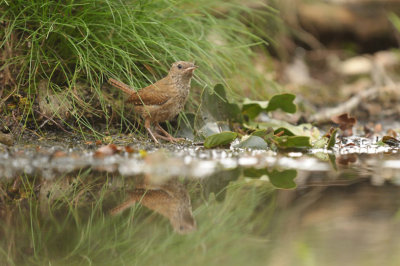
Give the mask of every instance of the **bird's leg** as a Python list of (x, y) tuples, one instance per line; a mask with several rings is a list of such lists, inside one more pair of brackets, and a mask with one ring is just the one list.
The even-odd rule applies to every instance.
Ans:
[(171, 142), (176, 142), (186, 140), (183, 138), (175, 138), (172, 136), (165, 130), (158, 124), (160, 123), (157, 123), (155, 124), (157, 129), (158, 129), (164, 134), (166, 138), (162, 138), (165, 139)]
[(158, 140), (156, 138), (150, 128), (150, 120), (146, 119), (145, 122), (145, 127), (146, 129), (149, 133), (152, 138), (156, 144), (159, 144)]

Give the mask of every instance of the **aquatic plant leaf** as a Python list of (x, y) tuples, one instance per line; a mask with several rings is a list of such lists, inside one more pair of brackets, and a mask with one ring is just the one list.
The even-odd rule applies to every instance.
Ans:
[(336, 142), (337, 129), (333, 130), (331, 134), (327, 145), (327, 149), (332, 149)]
[(297, 175), (297, 171), (293, 169), (288, 169), (290, 170), (277, 171), (279, 170), (272, 170), (271, 172), (267, 172), (271, 184), (277, 188), (282, 189), (291, 189), (296, 188), (297, 185), (294, 181)]
[(280, 148), (310, 148), (311, 146), (310, 141), (310, 137), (306, 136), (284, 136), (280, 137), (274, 138)]
[(265, 150), (269, 148), (268, 144), (266, 143), (264, 139), (258, 136), (246, 136), (246, 138), (238, 144), (233, 147), (238, 148), (247, 149), (252, 149)]
[(285, 93), (283, 94), (274, 95), (270, 100), (266, 109), (266, 111), (273, 111), (279, 109), (288, 113), (295, 113), (297, 109), (296, 105), (293, 102), (295, 98), (295, 96), (296, 95), (292, 94)]
[(216, 134), (209, 136), (205, 139), (204, 146), (206, 148), (212, 148), (229, 144), (234, 140), (235, 140), (238, 134), (234, 132), (228, 131), (226, 132), (224, 132)]

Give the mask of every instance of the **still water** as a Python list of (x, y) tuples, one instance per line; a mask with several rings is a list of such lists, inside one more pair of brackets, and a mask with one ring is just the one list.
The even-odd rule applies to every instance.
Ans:
[(317, 150), (302, 153), (295, 151), (277, 154), (270, 151), (223, 149), (206, 150), (200, 146), (191, 145), (154, 147), (150, 144), (131, 146), (117, 145), (100, 148), (91, 143), (80, 145), (43, 143), (0, 150), (0, 236), (0, 260), (2, 265), (244, 265), (400, 265), (400, 229), (400, 156), (396, 148), (377, 146), (370, 143), (338, 147), (332, 152)]

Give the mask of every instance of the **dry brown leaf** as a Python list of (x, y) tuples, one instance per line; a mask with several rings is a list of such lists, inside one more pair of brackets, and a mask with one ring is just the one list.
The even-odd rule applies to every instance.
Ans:
[(342, 115), (332, 117), (331, 120), (335, 123), (339, 125), (339, 127), (343, 132), (343, 136), (349, 136), (353, 135), (352, 127), (356, 124), (356, 119), (355, 117), (351, 117), (348, 113), (343, 113), (345, 114), (340, 114)]

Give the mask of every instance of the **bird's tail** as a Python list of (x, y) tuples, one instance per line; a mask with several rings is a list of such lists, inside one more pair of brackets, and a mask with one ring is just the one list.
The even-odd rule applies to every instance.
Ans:
[(124, 83), (119, 81), (112, 78), (111, 77), (108, 81), (109, 84), (117, 88), (130, 95), (131, 95), (136, 91), (132, 89), (129, 86)]
[(122, 212), (126, 209), (130, 207), (136, 203), (136, 199), (134, 198), (130, 198), (121, 204), (111, 210), (110, 213), (113, 216), (118, 214)]

